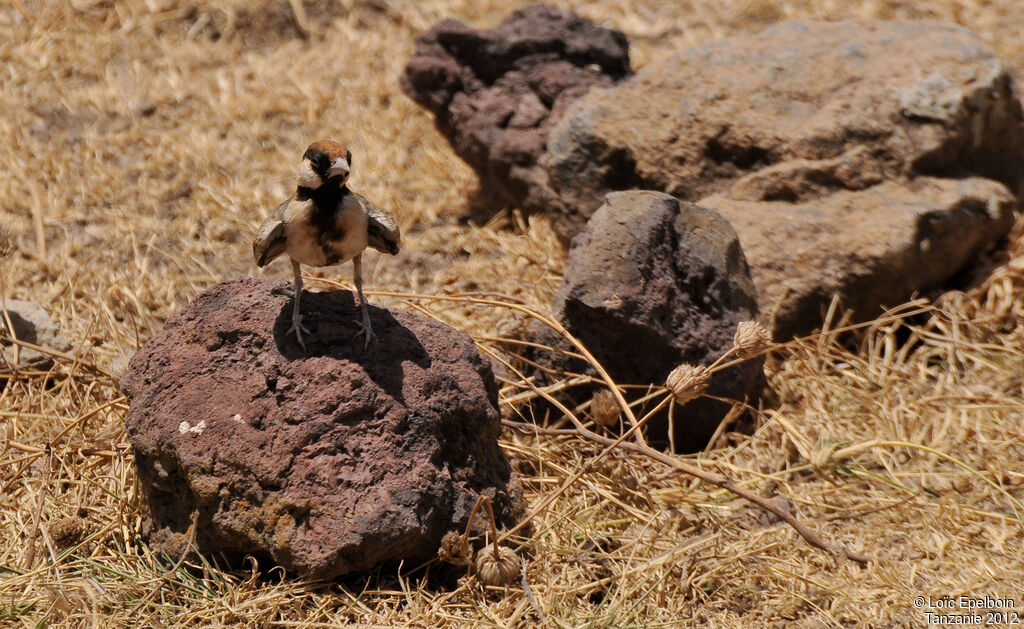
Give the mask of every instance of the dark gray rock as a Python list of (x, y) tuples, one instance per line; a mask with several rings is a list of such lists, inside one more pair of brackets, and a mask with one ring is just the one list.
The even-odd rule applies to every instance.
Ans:
[(350, 292), (306, 293), (302, 299), (309, 354), (304, 354), (289, 335), (291, 300), (271, 293), (274, 284), (246, 278), (214, 285), (169, 321), (164, 331), (137, 353), (122, 384), (131, 406), (125, 421), (136, 458), (142, 492), (144, 534), (155, 550), (180, 553), (193, 511), (198, 511), (197, 543), (202, 552), (236, 558), (251, 553), (309, 578), (328, 579), (388, 562), (417, 562), (434, 556), (445, 532), (464, 527), (479, 493), (492, 498), (501, 527), (512, 523), (519, 508), (517, 483), (497, 442), (499, 427), (496, 387), (490, 369), (468, 336), (425, 317), (370, 306), (372, 323), (379, 340), (365, 350), (361, 338), (354, 338), (360, 315)]
[[(708, 365), (731, 348), (738, 323), (757, 318), (758, 310), (754, 286), (735, 231), (718, 213), (658, 192), (634, 191), (607, 194), (606, 202), (594, 213), (583, 232), (573, 240), (563, 282), (556, 296), (554, 310), (561, 323), (592, 352), (618, 384), (663, 384), (669, 372), (682, 362)], [(674, 420), (677, 449), (692, 450), (703, 447), (728, 410), (730, 405), (704, 398), (680, 408)], [(741, 400), (756, 393), (764, 358), (751, 360), (714, 374), (707, 394)], [(657, 442), (666, 438), (665, 416), (651, 425), (651, 438)], [(542, 340), (559, 345), (550, 333), (540, 332)], [(581, 369), (578, 363), (551, 364), (561, 368)]]

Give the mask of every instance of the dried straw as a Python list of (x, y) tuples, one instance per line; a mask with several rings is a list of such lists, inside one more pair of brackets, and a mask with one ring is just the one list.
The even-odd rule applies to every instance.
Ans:
[[(364, 264), (371, 301), (435, 316), (474, 335), (483, 351), (516, 365), (508, 345), (492, 337), (500, 322), (524, 315), (502, 303), (547, 312), (566, 255), (543, 218), (509, 212), (482, 226), (458, 224), (476, 180), (434, 129), (431, 117), (401, 95), (396, 80), (417, 33), (448, 16), (485, 26), (524, 2), (429, 0), (413, 3), (355, 1), (127, 0), (115, 3), (20, 0), (0, 6), (0, 112), (0, 222), (33, 246), (0, 264), (9, 296), (43, 303), (76, 347), (56, 354), (52, 372), (0, 373), (0, 624), (61, 627), (176, 626), (570, 626), (922, 626), (926, 622), (913, 597), (963, 594), (1014, 597), (1021, 612), (1024, 382), (1024, 237), (1019, 230), (980, 285), (941, 301), (911, 303), (865, 326), (772, 346), (767, 375), (777, 403), (761, 411), (755, 434), (723, 433), (718, 449), (665, 462), (634, 452), (639, 443), (608, 447), (562, 428), (506, 429), (501, 441), (522, 485), (531, 524), (502, 540), (523, 562), (519, 583), (485, 591), (471, 575), (444, 589), (432, 580), (435, 566), (327, 585), (294, 578), (266, 579), (265, 567), (220, 568), (197, 556), (157, 557), (141, 541), (136, 478), (122, 423), (126, 407), (111, 371), (196, 293), (221, 279), (252, 272), (248, 247), (254, 226), (289, 193), (290, 165), (310, 140), (330, 136), (348, 142), (356, 156), (352, 187), (398, 215), (407, 244), (400, 257), (370, 256)], [(977, 31), (1012, 67), (1024, 68), (1024, 16), (1015, 0), (833, 3), (755, 0), (687, 3), (595, 1), (556, 2), (628, 33), (635, 67), (688, 45), (760, 28), (783, 18), (864, 16), (953, 20)], [(732, 491), (680, 474), (678, 461), (732, 479), (836, 544), (877, 558), (866, 567), (830, 557)], [(530, 384), (512, 374), (502, 385), (503, 412), (511, 423), (529, 410)], [(309, 284), (322, 288), (351, 287), (347, 271), (314, 271)], [(551, 424), (582, 425), (586, 409), (568, 409)], [(288, 277), (284, 264), (269, 267), (266, 277)], [(608, 391), (643, 384), (605, 382)], [(581, 382), (566, 374), (562, 388)]]

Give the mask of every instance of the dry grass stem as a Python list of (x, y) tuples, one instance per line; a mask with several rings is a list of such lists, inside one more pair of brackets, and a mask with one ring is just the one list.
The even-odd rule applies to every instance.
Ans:
[(0, 226), (0, 261), (10, 256), (14, 253), (16, 247), (13, 236), (8, 229), (1, 225)]
[[(12, 339), (16, 339), (16, 333), (13, 322), (8, 311), (6, 296), (6, 281), (4, 273), (0, 272), (0, 310), (2, 310), (3, 324), (3, 328)], [(14, 252), (16, 248), (13, 236), (4, 226), (0, 225), (0, 261), (11, 256)], [(20, 346), (17, 346), (13, 354), (13, 364), (16, 368), (19, 363), (20, 355)]]

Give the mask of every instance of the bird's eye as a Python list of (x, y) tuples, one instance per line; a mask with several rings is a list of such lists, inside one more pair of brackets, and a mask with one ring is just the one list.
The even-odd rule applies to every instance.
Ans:
[(346, 160), (348, 163), (350, 168), (351, 168), (352, 162), (352, 158), (351, 151), (347, 150), (346, 156)]

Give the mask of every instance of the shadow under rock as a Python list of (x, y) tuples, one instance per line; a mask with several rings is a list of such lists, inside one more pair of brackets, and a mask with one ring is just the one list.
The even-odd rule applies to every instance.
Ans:
[(303, 291), (301, 302), (302, 323), (309, 333), (303, 335), (306, 351), (299, 345), (292, 330), (292, 300), (285, 301), (274, 323), (273, 334), (275, 343), (282, 356), (291, 361), (325, 356), (337, 360), (351, 361), (360, 365), (371, 379), (391, 396), (404, 402), (402, 392), (404, 375), (402, 363), (409, 361), (424, 369), (431, 367), (431, 358), (422, 344), (413, 332), (397, 320), (389, 310), (368, 304), (368, 310), (375, 338), (366, 348), (364, 336), (360, 335), (362, 315), (353, 292), (338, 290), (315, 293)]

